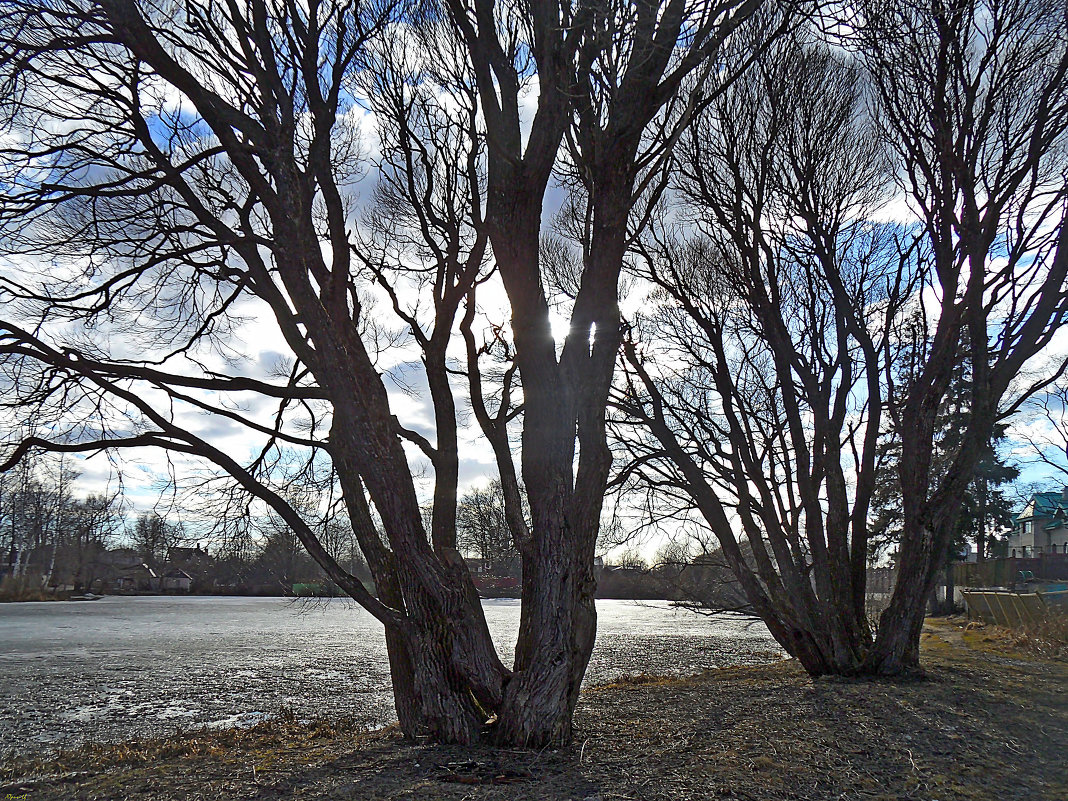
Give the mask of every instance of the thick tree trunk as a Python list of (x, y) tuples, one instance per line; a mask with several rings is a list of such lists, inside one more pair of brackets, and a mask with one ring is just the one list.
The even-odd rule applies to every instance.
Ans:
[(807, 621), (799, 619), (772, 602), (754, 606), (776, 640), (789, 654), (798, 660), (804, 670), (811, 676), (835, 675), (852, 676), (862, 673), (864, 660), (870, 641), (858, 636), (858, 631), (862, 629), (862, 621), (849, 621), (830, 609), (816, 621)]
[(572, 719), (582, 681), (595, 641), (596, 619), (592, 558), (587, 566), (574, 547), (566, 544), (573, 534), (566, 523), (556, 527), (553, 536), (535, 536), (536, 558), (524, 561), (522, 621), (516, 651), (515, 672), (505, 691), (497, 734), (497, 742), (524, 747), (542, 747), (567, 743), (572, 737)]
[(928, 598), (935, 583), (938, 565), (944, 562), (945, 547), (939, 547), (937, 534), (921, 527), (919, 531), (906, 531), (902, 539), (901, 555), (895, 587), (889, 607), (882, 613), (875, 641), (864, 664), (864, 672), (873, 675), (893, 676), (923, 673), (919, 661), (919, 643)]
[[(477, 592), (466, 567), (455, 548), (443, 546), (437, 551), (432, 550), (420, 526), (417, 511), (405, 518), (397, 513), (382, 517), (394, 524), (389, 538), (394, 550), (389, 549), (374, 526), (353, 449), (340, 446), (351, 436), (337, 421), (333, 432), (337, 434), (334, 461), (343, 488), (352, 526), (373, 575), (380, 602), (398, 614), (396, 620), (383, 619), (396, 709), (403, 733), (408, 737), (428, 736), (440, 742), (472, 743), (482, 737), (486, 721), (497, 712), (509, 674), (496, 653)], [(402, 504), (404, 499), (392, 497), (384, 485), (379, 489), (379, 504), (386, 509)], [(403, 559), (397, 556), (397, 550), (404, 550)]]
[(858, 654), (835, 645), (832, 638), (818, 636), (813, 632), (798, 628), (790, 630), (792, 650), (787, 649), (799, 662), (805, 671), (812, 677), (827, 675), (851, 676), (859, 673), (862, 660)]
[(919, 602), (893, 609), (886, 610), (882, 617), (875, 644), (864, 664), (864, 672), (871, 675), (892, 676), (923, 675), (919, 660), (919, 643), (922, 630), (926, 600), (925, 594)]
[[(571, 739), (573, 710), (595, 637), (596, 615), (594, 606), (593, 549), (597, 529), (576, 514), (575, 493), (576, 417), (576, 386), (560, 367), (539, 272), (540, 192), (526, 196), (514, 191), (497, 207), (490, 236), (513, 311), (512, 325), (524, 395), (522, 471), (530, 507), (531, 521), (529, 541), (521, 544), (523, 555), (522, 609), (513, 674), (505, 689), (495, 736), (500, 744), (530, 747), (564, 744)], [(589, 328), (585, 345), (589, 353)]]
[[(428, 736), (437, 742), (469, 744), (480, 740), (486, 732), (487, 721), (498, 712), (509, 675), (495, 654), (476, 590), (469, 578), (458, 577), (459, 592), (452, 582), (443, 583), (440, 593), (431, 592), (407, 593), (406, 607), (410, 615), (403, 625), (386, 627), (386, 641), (396, 709), (402, 732), (408, 737)], [(397, 587), (382, 592), (383, 601), (398, 600)]]
[(419, 697), (415, 684), (414, 669), (410, 652), (402, 631), (386, 626), (385, 639), (395, 708), (402, 733), (408, 738), (417, 737), (423, 728)]

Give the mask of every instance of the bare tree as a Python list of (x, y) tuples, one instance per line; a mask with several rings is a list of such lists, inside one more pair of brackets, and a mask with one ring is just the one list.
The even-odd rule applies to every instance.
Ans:
[[(3, 275), (5, 318), (0, 330), (7, 409), (60, 422), (49, 436), (9, 441), (3, 468), (37, 450), (80, 452), (150, 446), (210, 464), (290, 528), (328, 576), (383, 623), (401, 729), (447, 741), (472, 742), (495, 715), (498, 741), (532, 745), (565, 742), (594, 635), (593, 549), (610, 456), (604, 441), (603, 413), (619, 335), (616, 287), (631, 208), (671, 143), (644, 134), (687, 77), (702, 68), (756, 2), (601, 4), (547, 2), (412, 4), (256, 0), (244, 6), (208, 0), (176, 8), (128, 0), (13, 2), (3, 20), (4, 198), (0, 206), (0, 242), (5, 253), (46, 273)], [(524, 560), (524, 605), (514, 672), (501, 665), (465, 564), (455, 548), (457, 437), (446, 353), (457, 313), (473, 344), (472, 291), (485, 276), (487, 242), (512, 304), (511, 336), (523, 388), (522, 470), (531, 507), (529, 532), (509, 513)], [(607, 186), (591, 189), (592, 241), (575, 302), (573, 329), (559, 353), (552, 337), (538, 251), (542, 205), (563, 138), (577, 108), (584, 114), (584, 159), (595, 149)], [(383, 293), (414, 339), (435, 407), (435, 441), (394, 417), (381, 361), (398, 343), (374, 318), (369, 292)], [(352, 100), (370, 85), (384, 125), (381, 186), (370, 218), (354, 221), (355, 186), (367, 160), (361, 155)], [(335, 508), (337, 490), (374, 579), (375, 597), (324, 548), (322, 510)], [(467, 366), (476, 414), (490, 436), (512, 509), (520, 499), (507, 428), (516, 417), (503, 395), (496, 414), (481, 405), (478, 366)], [(432, 77), (460, 102), (438, 109), (397, 57), (408, 46), (444, 54), (458, 42), (468, 59), (442, 58)], [(286, 353), (266, 371), (233, 344), (245, 317), (256, 317)], [(427, 532), (405, 443), (423, 452), (435, 473), (433, 509)], [(248, 460), (230, 452), (213, 435), (230, 426), (258, 440)], [(536, 78), (538, 105), (524, 137), (521, 98)], [(328, 495), (320, 506), (298, 497), (305, 478)], [(684, 127), (692, 103), (685, 92), (674, 123)], [(432, 305), (410, 306), (409, 285)]]
[(458, 545), (462, 551), (475, 554), (481, 561), (483, 569), (508, 573), (520, 564), (519, 552), (515, 545), (507, 519), (502, 485), (499, 480), (493, 480), (486, 487), (473, 489), (462, 495), (457, 508), (457, 531)]
[[(856, 45), (875, 85), (877, 111), (887, 143), (894, 149), (901, 183), (922, 225), (919, 241), (927, 254), (926, 290), (918, 295), (922, 321), (931, 323), (922, 362), (903, 384), (889, 380), (889, 409), (901, 443), (902, 540), (895, 590), (867, 659), (868, 670), (893, 674), (916, 667), (924, 607), (954, 532), (967, 487), (997, 423), (1063, 369), (1063, 364), (1042, 365), (1040, 357), (1068, 314), (1068, 233), (1065, 222), (1068, 127), (1068, 32), (1063, 4), (1046, 0), (953, 0), (930, 5), (865, 2), (857, 4), (865, 19)], [(970, 392), (958, 443), (942, 476), (932, 469), (939, 408), (948, 390), (961, 342), (967, 342)]]
[(34, 587), (73, 584), (79, 589), (92, 581), (98, 556), (123, 526), (121, 514), (121, 492), (78, 498), (76, 494), (78, 474), (69, 459), (50, 457), (25, 459), (16, 470), (0, 474), (0, 551), (3, 555), (3, 566), (0, 571), (21, 577)]
[[(680, 190), (686, 195), (702, 236), (681, 243), (666, 235), (649, 248), (649, 275), (664, 293), (665, 311), (648, 325), (686, 367), (675, 372), (656, 366), (656, 349), (633, 342), (625, 348), (630, 378), (622, 408), (646, 423), (655, 440), (632, 439), (632, 475), (661, 487), (707, 520), (754, 606), (779, 641), (812, 672), (896, 674), (916, 668), (924, 606), (953, 535), (962, 498), (995, 424), (1062, 368), (1036, 362), (1065, 318), (1068, 245), (1064, 231), (1066, 91), (1068, 60), (1062, 5), (1011, 0), (927, 5), (848, 3), (850, 37), (826, 45), (816, 36), (782, 46), (779, 57), (758, 62), (747, 84), (752, 96), (729, 92), (687, 142)], [(903, 530), (897, 588), (873, 638), (863, 611), (868, 522), (882, 431), (899, 438)], [(935, 442), (937, 416), (965, 343), (970, 385), (955, 443)], [(894, 177), (919, 222), (893, 227), (866, 222), (878, 204), (890, 201), (883, 177), (888, 156)], [(751, 561), (737, 548), (736, 527), (754, 548)], [(932, 471), (936, 443), (946, 466)]]
[(156, 513), (146, 513), (138, 516), (130, 535), (131, 544), (148, 567), (155, 571), (159, 571), (167, 561), (171, 549), (179, 546), (184, 540), (181, 527), (173, 523)]
[[(612, 459), (605, 432), (605, 410), (621, 333), (617, 288), (638, 201), (660, 177), (678, 132), (687, 124), (718, 63), (718, 52), (735, 28), (759, 6), (759, 2), (609, 2), (571, 5), (547, 1), (498, 6), (491, 2), (447, 0), (452, 22), (471, 59), (486, 131), (487, 159), (485, 226), (511, 308), (515, 358), (523, 388), (521, 468), (532, 519), (527, 533), (514, 506), (519, 495), (500, 420), (474, 410), (495, 448), (523, 560), (522, 613), (514, 669), (502, 706), (502, 737), (531, 745), (570, 739), (572, 715), (596, 631), (594, 554), (603, 500)], [(541, 258), (542, 203), (565, 135), (580, 178), (584, 227), (581, 260), (576, 266), (569, 330), (562, 344), (554, 340), (551, 324), (551, 272)], [(532, 68), (538, 76), (538, 106), (525, 132), (521, 100)]]
[(686, 203), (654, 228), (641, 248), (646, 277), (657, 287), (660, 311), (642, 320), (627, 343), (618, 428), (632, 458), (623, 479), (655, 489), (660, 505), (682, 517), (698, 515), (719, 541), (719, 559), (732, 569), (752, 606), (778, 640), (812, 674), (859, 671), (872, 640), (863, 603), (868, 547), (867, 517), (875, 484), (877, 446), (883, 419), (882, 383), (892, 327), (911, 288), (911, 276), (902, 270), (891, 229), (866, 219), (889, 195), (889, 168), (864, 109), (863, 81), (856, 67), (804, 31), (780, 39), (766, 56), (710, 106), (680, 147), (677, 190)]
[(65, 576), (76, 592), (90, 588), (102, 568), (101, 557), (117, 540), (124, 527), (123, 500), (121, 492), (116, 491), (109, 494), (90, 494), (75, 505), (70, 526), (64, 534), (57, 570)]
[[(36, 449), (76, 452), (149, 445), (200, 459), (229, 475), (250, 498), (279, 517), (334, 581), (384, 623), (399, 719), (405, 732), (464, 742), (477, 738), (488, 714), (498, 707), (508, 672), (498, 659), (464, 565), (445, 541), (431, 542), (422, 525), (416, 488), (376, 358), (379, 339), (363, 293), (364, 273), (353, 261), (351, 227), (352, 186), (363, 164), (349, 99), (368, 56), (368, 41), (395, 18), (389, 3), (197, 3), (175, 9), (118, 0), (94, 4), (19, 2), (3, 21), (6, 128), (5, 179), (13, 183), (0, 212), (4, 250), (20, 258), (48, 258), (49, 276), (5, 274), (2, 342), (9, 409), (62, 422), (49, 435), (10, 442), (5, 467)], [(325, 549), (290, 482), (302, 465), (334, 474), (379, 593), (376, 598)], [(269, 322), (289, 353), (268, 371), (258, 370), (229, 345), (244, 313)], [(192, 412), (259, 439), (248, 461), (218, 445)], [(63, 331), (65, 321), (77, 321), (83, 335)], [(386, 535), (381, 538), (372, 516), (371, 503)]]

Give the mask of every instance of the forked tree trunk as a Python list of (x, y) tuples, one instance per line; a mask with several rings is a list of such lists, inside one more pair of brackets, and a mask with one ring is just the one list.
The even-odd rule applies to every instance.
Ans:
[[(907, 531), (903, 537), (902, 558), (898, 566), (898, 575), (890, 604), (880, 617), (879, 628), (873, 645), (865, 661), (864, 672), (871, 675), (898, 676), (922, 673), (919, 657), (919, 645), (928, 597), (935, 584), (938, 566), (943, 560), (945, 547), (938, 547), (939, 537), (933, 532), (922, 530), (910, 537)], [(917, 544), (908, 548), (903, 545), (910, 541)]]
[(844, 620), (832, 610), (825, 610), (818, 620), (798, 620), (786, 611), (763, 604), (758, 613), (776, 640), (792, 657), (796, 658), (806, 672), (811, 676), (835, 675), (852, 676), (862, 673), (865, 654), (871, 641), (856, 633), (867, 629), (863, 621)]
[(535, 349), (531, 361), (523, 362), (526, 409), (524, 436), (523, 468), (531, 515), (531, 536), (523, 558), (522, 608), (513, 675), (506, 687), (496, 734), (498, 743), (526, 747), (540, 747), (563, 744), (571, 740), (573, 712), (595, 639), (596, 621), (593, 552), (599, 516), (580, 515), (574, 488), (575, 414), (571, 400), (572, 386), (562, 386), (550, 376), (558, 373), (551, 340), (541, 362)]
[[(477, 593), (469, 578), (457, 577), (456, 581), (443, 582), (440, 593), (408, 591), (406, 603), (409, 616), (403, 626), (386, 626), (386, 641), (396, 709), (402, 732), (409, 737), (428, 736), (437, 742), (470, 744), (484, 737), (488, 720), (499, 712), (504, 687), (509, 675), (495, 653)], [(395, 589), (381, 593), (384, 601), (394, 596)]]
[(587, 565), (571, 543), (575, 534), (565, 522), (554, 526), (551, 536), (535, 536), (535, 557), (524, 561), (522, 620), (516, 648), (515, 672), (505, 691), (496, 738), (499, 743), (524, 747), (542, 747), (567, 743), (572, 737), (572, 719), (583, 677), (594, 645), (596, 631), (595, 586), (591, 557)]
[[(683, 448), (679, 438), (667, 423), (662, 411), (668, 405), (631, 345), (625, 351), (627, 362), (656, 402), (650, 405), (656, 410), (644, 420), (670, 460), (675, 464), (686, 481), (695, 505), (718, 540), (730, 570), (738, 580), (748, 601), (778, 643), (811, 675), (855, 675), (861, 672), (871, 637), (863, 603), (856, 602), (855, 595), (863, 596), (865, 574), (845, 552), (834, 570), (828, 569), (824, 589), (826, 597), (817, 596), (809, 565), (796, 563), (788, 551), (781, 548), (778, 564), (772, 561), (759, 542), (759, 532), (751, 538), (754, 556), (750, 561), (743, 555), (737, 536), (737, 526), (697, 463)], [(845, 577), (849, 580), (844, 587), (840, 586)]]

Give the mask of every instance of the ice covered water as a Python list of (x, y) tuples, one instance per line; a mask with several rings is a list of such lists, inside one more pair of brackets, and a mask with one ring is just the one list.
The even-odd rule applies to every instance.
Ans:
[[(103, 742), (158, 735), (199, 726), (248, 726), (287, 707), (302, 717), (345, 714), (374, 727), (394, 720), (388, 669), (380, 624), (359, 607), (340, 599), (304, 603), (286, 598), (184, 597), (109, 597), (93, 602), (0, 604), (0, 749), (26, 752), (71, 746), (87, 740)], [(587, 684), (605, 682), (625, 673), (694, 673), (704, 668), (769, 661), (781, 653), (765, 628), (730, 616), (708, 617), (672, 608), (667, 602), (598, 600), (598, 639), (586, 678)], [(505, 663), (510, 664), (519, 618), (518, 600), (485, 600), (486, 616)]]

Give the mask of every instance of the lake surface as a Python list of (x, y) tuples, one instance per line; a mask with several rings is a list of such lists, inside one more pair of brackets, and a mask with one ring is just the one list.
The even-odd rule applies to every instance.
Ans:
[[(284, 598), (172, 597), (109, 597), (93, 602), (0, 604), (0, 751), (32, 752), (72, 746), (89, 739), (102, 742), (167, 734), (191, 727), (249, 725), (288, 706), (300, 717), (345, 715), (377, 727), (395, 720), (381, 625), (362, 609), (341, 598), (307, 605)], [(586, 675), (586, 684), (604, 683), (626, 673), (692, 674), (706, 668), (759, 663), (781, 658), (782, 653), (764, 626), (728, 616), (710, 617), (672, 608), (667, 602), (600, 600), (597, 644)], [(503, 599), (483, 601), (488, 622), (506, 665), (511, 663), (519, 618), (519, 601)]]

